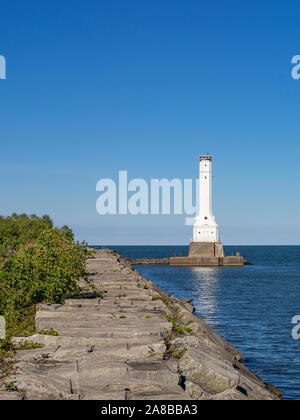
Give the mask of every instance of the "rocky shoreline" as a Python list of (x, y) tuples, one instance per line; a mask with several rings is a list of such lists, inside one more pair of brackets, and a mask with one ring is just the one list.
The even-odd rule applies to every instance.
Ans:
[(153, 282), (147, 280), (134, 269), (129, 261), (111, 250), (97, 250), (94, 258), (87, 261), (89, 279), (101, 296), (91, 299), (68, 299), (64, 305), (52, 304), (39, 304), (36, 316), (36, 330), (52, 331), (54, 335), (38, 334), (25, 338), (13, 338), (16, 343), (28, 342), (42, 344), (42, 348), (18, 351), (15, 358), (17, 369), (13, 376), (5, 378), (0, 393), (0, 399), (29, 399), (98, 400), (279, 400), (282, 394), (277, 388), (266, 383), (244, 366), (241, 353), (218, 335), (200, 319), (193, 315), (194, 309), (189, 299), (180, 300), (159, 289)]

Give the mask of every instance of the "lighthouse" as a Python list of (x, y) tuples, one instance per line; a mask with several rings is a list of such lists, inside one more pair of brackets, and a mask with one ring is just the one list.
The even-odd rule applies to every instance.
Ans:
[(190, 244), (189, 252), (189, 256), (214, 257), (224, 257), (223, 246), (219, 237), (219, 229), (212, 211), (212, 163), (213, 157), (207, 154), (207, 155), (199, 155), (199, 208), (193, 229), (193, 240)]
[(199, 158), (199, 211), (193, 229), (193, 242), (219, 242), (219, 229), (212, 212), (212, 156), (208, 155), (201, 155)]
[(199, 207), (193, 228), (193, 238), (190, 243), (188, 256), (173, 256), (169, 258), (169, 262), (170, 266), (210, 267), (222, 267), (243, 266), (246, 262), (238, 251), (236, 255), (228, 256), (224, 255), (223, 245), (219, 237), (219, 229), (212, 211), (212, 163), (213, 157), (209, 154), (199, 156)]

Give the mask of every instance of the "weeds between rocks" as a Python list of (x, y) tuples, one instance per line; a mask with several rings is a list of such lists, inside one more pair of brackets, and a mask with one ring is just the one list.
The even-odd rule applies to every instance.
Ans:
[(39, 334), (44, 335), (55, 336), (59, 336), (59, 333), (52, 328), (48, 330), (40, 330), (36, 333)]
[(152, 301), (155, 301), (160, 300), (168, 306), (169, 306), (171, 302), (170, 303), (170, 299), (163, 296), (158, 296), (160, 297), (155, 296), (157, 297), (152, 297)]
[(18, 390), (18, 388), (12, 383), (5, 383), (4, 386), (4, 391), (9, 392), (17, 392)]
[(176, 317), (172, 317), (166, 314), (166, 312), (163, 312), (162, 315), (164, 317), (170, 322), (172, 323), (172, 332), (181, 335), (187, 333), (192, 336), (193, 330), (187, 327), (182, 326), (178, 321)]
[(182, 358), (184, 354), (189, 350), (185, 347), (181, 350), (173, 348), (172, 345), (172, 341), (175, 337), (177, 333), (172, 332), (171, 334), (165, 334), (163, 338), (164, 338), (165, 346), (166, 346), (166, 350), (163, 356), (163, 360), (178, 360)]
[(188, 351), (186, 347), (185, 347), (180, 351), (176, 349), (170, 348), (170, 349), (166, 351), (165, 355), (165, 359), (167, 360), (172, 359), (178, 360)]
[[(39, 343), (33, 343), (26, 341), (20, 344), (14, 344), (10, 338), (0, 339), (0, 380), (1, 380), (12, 374), (16, 372), (15, 362), (16, 364), (15, 355), (16, 351), (21, 350), (29, 350), (43, 347), (43, 345)], [(10, 384), (4, 384), (4, 390), (9, 391), (15, 390), (12, 388), (8, 388)], [(1, 389), (1, 382), (0, 387)]]
[(179, 336), (186, 335), (192, 335), (193, 333), (192, 329), (185, 327), (180, 324), (175, 316), (169, 316), (163, 311), (162, 316), (172, 323), (172, 330), (171, 334), (165, 334), (164, 338), (166, 349), (165, 353), (163, 357), (164, 360), (168, 360), (172, 359), (174, 360), (178, 360), (189, 350), (185, 347), (181, 350), (173, 348), (171, 343), (173, 339)]

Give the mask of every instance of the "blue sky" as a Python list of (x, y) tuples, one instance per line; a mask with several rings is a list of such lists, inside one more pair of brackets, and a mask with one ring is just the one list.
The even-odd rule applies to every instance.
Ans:
[(69, 224), (79, 238), (93, 244), (187, 244), (192, 235), (192, 228), (184, 226), (184, 216), (99, 216), (96, 211), (96, 183), (101, 178), (117, 178), (118, 170), (127, 170), (129, 178), (194, 178), (198, 171), (197, 154), (209, 152), (214, 155), (214, 212), (225, 244), (300, 244), (299, 137), (300, 82), (291, 78), (291, 58), (300, 52), (300, 1), (215, 0), (205, 1), (156, 1), (50, 1), (11, 1), (0, 2), (0, 53), (7, 59), (7, 80), (0, 80), (0, 172), (1, 214), (7, 215), (15, 211), (50, 215), (58, 225)]

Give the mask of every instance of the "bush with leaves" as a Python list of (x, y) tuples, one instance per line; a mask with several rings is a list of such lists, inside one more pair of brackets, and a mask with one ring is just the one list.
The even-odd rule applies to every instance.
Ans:
[(41, 218), (35, 215), (29, 216), (25, 214), (19, 215), (15, 213), (7, 217), (0, 216), (0, 253), (2, 258), (12, 254), (18, 250), (20, 246), (35, 242), (41, 232), (47, 229), (53, 228), (53, 223), (50, 217), (46, 215)]
[[(85, 243), (74, 243), (72, 231), (66, 227), (60, 230), (50, 227), (38, 233), (37, 239), (33, 241), (33, 233), (26, 235), (21, 228), (15, 236), (19, 241), (17, 251), (7, 254), (2, 260), (0, 267), (0, 314), (4, 315), (9, 322), (21, 322), (31, 306), (42, 302), (63, 303), (67, 296), (79, 292), (78, 280), (85, 278), (85, 263), (88, 252)], [(25, 237), (27, 238), (32, 237), (32, 242), (22, 245)], [(15, 235), (10, 234), (10, 239)]]

